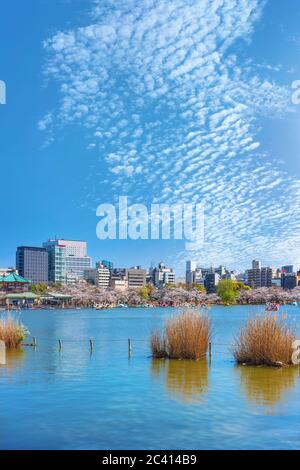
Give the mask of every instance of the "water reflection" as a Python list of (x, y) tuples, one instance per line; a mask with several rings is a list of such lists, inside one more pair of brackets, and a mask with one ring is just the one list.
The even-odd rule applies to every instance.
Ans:
[(20, 367), (22, 364), (26, 355), (25, 351), (22, 349), (12, 350), (14, 349), (7, 349), (6, 352), (6, 365), (0, 366), (3, 370), (11, 372)]
[(283, 398), (286, 392), (292, 389), (295, 385), (300, 373), (300, 369), (298, 366), (281, 368), (254, 367), (248, 366), (237, 366), (236, 369), (240, 375), (241, 385), (249, 401), (258, 405), (274, 405), (280, 402)]
[(199, 361), (177, 360), (152, 359), (152, 373), (156, 378), (164, 377), (165, 385), (167, 390), (173, 397), (178, 399), (183, 402), (188, 403), (199, 402), (203, 400), (203, 394), (207, 393), (208, 389), (208, 380), (209, 370), (206, 359)]

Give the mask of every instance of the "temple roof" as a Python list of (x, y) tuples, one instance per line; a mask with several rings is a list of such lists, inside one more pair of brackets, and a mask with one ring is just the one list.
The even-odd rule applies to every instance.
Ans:
[(27, 283), (27, 284), (31, 282), (28, 279), (24, 278), (16, 273), (14, 272), (4, 276), (0, 276), (0, 283)]

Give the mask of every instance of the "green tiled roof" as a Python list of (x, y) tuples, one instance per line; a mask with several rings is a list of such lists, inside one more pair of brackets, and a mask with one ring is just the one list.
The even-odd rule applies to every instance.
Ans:
[(11, 273), (5, 276), (0, 276), (0, 283), (29, 283), (31, 282), (27, 279), (19, 275), (14, 272), (15, 273)]
[(48, 296), (51, 297), (58, 299), (71, 299), (72, 297), (71, 295), (67, 295), (59, 293), (54, 293), (50, 292), (49, 291)]
[(39, 296), (33, 293), (27, 292), (23, 293), (14, 293), (5, 295), (6, 300), (7, 299), (16, 300), (22, 299), (29, 300), (34, 300), (39, 298)]

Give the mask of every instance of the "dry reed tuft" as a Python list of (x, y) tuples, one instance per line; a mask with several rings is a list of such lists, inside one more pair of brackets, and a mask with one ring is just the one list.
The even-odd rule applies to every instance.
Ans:
[(17, 322), (12, 318), (8, 318), (6, 319), (0, 319), (0, 340), (4, 341), (5, 344), (8, 349), (18, 349), (21, 345), (22, 341), (26, 338), (28, 332), (25, 327), (21, 324)]
[(253, 365), (266, 365), (270, 366), (281, 365), (288, 365), (292, 364), (292, 356), (293, 352), (292, 345), (296, 338), (296, 328), (289, 325), (286, 318), (275, 315), (266, 314), (263, 316), (258, 316), (249, 320), (241, 329), (238, 336), (235, 339), (233, 350), (234, 357), (237, 362)]
[(157, 358), (186, 359), (192, 359), (197, 360), (201, 358), (206, 354), (211, 336), (211, 321), (207, 316), (201, 315), (194, 312), (186, 312), (167, 321), (163, 332), (157, 331), (153, 332), (151, 338), (151, 349), (153, 357)]

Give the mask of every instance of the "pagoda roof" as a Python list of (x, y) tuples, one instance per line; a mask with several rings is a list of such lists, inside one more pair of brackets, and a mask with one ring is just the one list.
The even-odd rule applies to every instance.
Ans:
[(0, 276), (0, 283), (24, 283), (29, 284), (30, 282), (29, 280), (21, 276), (14, 272), (4, 276)]

